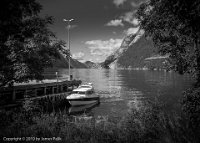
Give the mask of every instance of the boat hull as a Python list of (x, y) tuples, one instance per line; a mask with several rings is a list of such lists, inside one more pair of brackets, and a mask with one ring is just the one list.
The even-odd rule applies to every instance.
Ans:
[(82, 106), (90, 104), (99, 103), (99, 97), (83, 97), (85, 98), (81, 98), (69, 99), (68, 100), (71, 106)]

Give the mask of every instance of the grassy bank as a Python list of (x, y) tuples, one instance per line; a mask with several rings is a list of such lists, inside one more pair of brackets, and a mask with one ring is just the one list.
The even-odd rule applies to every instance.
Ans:
[(12, 111), (0, 111), (0, 136), (2, 140), (4, 136), (5, 137), (31, 137), (29, 142), (35, 142), (36, 137), (41, 141), (62, 142), (86, 142), (90, 143), (101, 142), (136, 142), (140, 143), (147, 142), (164, 142), (168, 143), (175, 142), (194, 142), (197, 140), (194, 132), (190, 128), (187, 119), (183, 116), (179, 116), (175, 114), (169, 114), (164, 113), (162, 109), (164, 107), (156, 103), (152, 103), (148, 102), (144, 105), (139, 108), (130, 110), (128, 114), (124, 117), (110, 116), (99, 116), (95, 118), (91, 115), (79, 116), (71, 116), (67, 115), (66, 111), (54, 112), (49, 114), (42, 111), (26, 110), (21, 110), (17, 109)]

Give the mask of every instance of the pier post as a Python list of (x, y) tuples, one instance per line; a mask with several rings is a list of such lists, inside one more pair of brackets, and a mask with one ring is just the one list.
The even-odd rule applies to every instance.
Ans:
[(27, 89), (26, 87), (24, 94), (24, 98), (28, 97), (27, 96)]
[(63, 91), (63, 85), (61, 85), (61, 94)]
[(46, 95), (46, 85), (44, 88), (44, 95)]
[(59, 85), (55, 86), (57, 87), (57, 93), (59, 93)]
[(52, 94), (55, 94), (55, 89), (53, 85), (52, 88)]
[(53, 94), (54, 92), (53, 86), (51, 86), (50, 90), (51, 88), (51, 93), (49, 94)]
[(68, 86), (67, 84), (66, 89), (65, 91), (68, 92)]
[(16, 92), (17, 91), (13, 90), (12, 100), (15, 101), (16, 99)]
[(37, 89), (36, 87), (34, 90), (34, 96), (38, 97), (36, 96), (38, 96)]

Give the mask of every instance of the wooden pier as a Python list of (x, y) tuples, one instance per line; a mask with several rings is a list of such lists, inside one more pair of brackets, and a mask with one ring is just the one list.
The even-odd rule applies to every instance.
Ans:
[(81, 81), (79, 80), (72, 80), (70, 81), (66, 80), (64, 81), (60, 81), (44, 83), (40, 82), (40, 83), (31, 84), (27, 84), (19, 85), (11, 87), (6, 87), (0, 88), (0, 106), (8, 105), (14, 103), (18, 103), (16, 102), (22, 101), (26, 99), (31, 99), (46, 98), (48, 97), (52, 98), (56, 96), (60, 98), (62, 97), (60, 96), (65, 96), (68, 92), (72, 91), (75, 87), (78, 87), (81, 83)]

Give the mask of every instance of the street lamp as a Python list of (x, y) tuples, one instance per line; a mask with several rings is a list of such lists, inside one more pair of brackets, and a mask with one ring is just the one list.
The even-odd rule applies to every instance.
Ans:
[(69, 78), (71, 81), (70, 68), (70, 64), (71, 66), (70, 59), (70, 22), (74, 20), (75, 19), (71, 19), (67, 20), (68, 19), (63, 19), (64, 22), (68, 22), (68, 28), (67, 26), (68, 32), (68, 41), (69, 55), (69, 59), (68, 62), (69, 60), (68, 66), (69, 64)]

